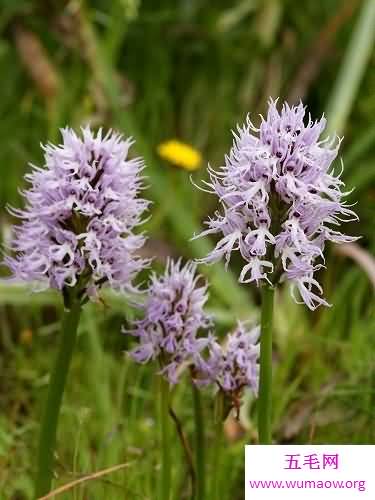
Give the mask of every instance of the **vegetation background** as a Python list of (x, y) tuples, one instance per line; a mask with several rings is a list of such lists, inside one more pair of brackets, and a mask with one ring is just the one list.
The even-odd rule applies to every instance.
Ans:
[[(146, 252), (157, 257), (155, 267), (161, 266), (167, 255), (191, 258), (204, 255), (213, 242), (189, 239), (200, 230), (204, 216), (215, 209), (215, 198), (197, 191), (189, 180), (189, 173), (162, 160), (155, 151), (161, 142), (175, 137), (197, 148), (203, 156), (202, 169), (192, 175), (195, 181), (206, 177), (206, 162), (219, 167), (231, 143), (231, 131), (250, 111), (253, 118), (264, 111), (269, 95), (294, 102), (302, 98), (315, 118), (326, 112), (330, 130), (345, 136), (341, 152), (345, 167), (344, 178), (350, 188), (357, 187), (350, 197), (362, 221), (348, 228), (349, 233), (363, 236), (357, 245), (328, 249), (327, 268), (320, 276), (331, 307), (311, 313), (291, 300), (287, 289), (279, 291), (276, 302), (274, 409), (274, 439), (279, 443), (375, 443), (375, 323), (373, 307), (375, 232), (375, 93), (374, 52), (375, 0), (232, 0), (114, 0), (110, 1), (0, 0), (0, 230), (2, 243), (7, 241), (12, 221), (5, 208), (8, 203), (21, 207), (20, 191), (29, 162), (42, 164), (41, 143), (59, 141), (59, 128), (68, 124), (74, 128), (88, 122), (95, 126), (112, 127), (136, 138), (136, 153), (145, 156), (149, 188), (146, 195), (154, 201), (147, 229), (150, 236)], [(123, 470), (91, 479), (59, 496), (63, 499), (153, 499), (160, 464), (154, 368), (137, 366), (123, 355), (129, 340), (120, 333), (120, 325), (132, 315), (123, 299), (109, 294), (103, 303), (86, 307), (66, 392), (60, 425), (56, 461), (56, 486), (117, 464), (128, 463)], [(21, 500), (31, 498), (35, 451), (41, 408), (55, 351), (62, 304), (57, 293), (31, 294), (25, 287), (0, 283), (0, 499)], [(237, 284), (239, 264), (235, 260), (228, 274), (221, 265), (201, 269), (211, 280), (209, 309), (215, 314), (220, 332), (226, 333), (238, 318), (257, 318), (259, 300), (256, 288)], [(226, 453), (219, 470), (213, 472), (207, 462), (207, 478), (218, 473), (222, 478), (222, 500), (243, 498), (243, 443), (256, 442), (253, 401), (246, 399), (239, 423), (231, 419), (226, 422)], [(178, 437), (173, 440), (173, 499), (189, 498), (187, 471)], [(172, 402), (189, 438), (193, 430), (191, 388), (185, 382), (176, 387)], [(213, 441), (211, 397), (206, 393), (205, 408), (208, 450)]]

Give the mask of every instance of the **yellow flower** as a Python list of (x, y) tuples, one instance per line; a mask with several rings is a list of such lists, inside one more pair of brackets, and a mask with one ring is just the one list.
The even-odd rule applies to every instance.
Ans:
[(202, 162), (202, 157), (199, 151), (188, 145), (177, 140), (170, 140), (160, 144), (157, 148), (157, 152), (162, 159), (166, 160), (175, 165), (186, 170), (191, 171), (195, 170), (199, 168)]
[(33, 333), (31, 329), (28, 328), (24, 328), (20, 333), (20, 337), (19, 339), (21, 344), (25, 345), (29, 345), (32, 343)]

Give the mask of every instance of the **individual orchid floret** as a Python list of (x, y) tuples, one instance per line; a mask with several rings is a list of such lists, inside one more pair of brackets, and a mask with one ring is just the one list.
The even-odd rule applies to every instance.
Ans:
[[(278, 112), (275, 101), (270, 100), (266, 119), (262, 118), (260, 127), (256, 128), (248, 118), (244, 125), (234, 136), (234, 142), (229, 154), (225, 159), (225, 165), (216, 171), (209, 168), (210, 181), (205, 190), (219, 197), (222, 213), (218, 212), (205, 223), (209, 227), (195, 238), (210, 234), (218, 234), (220, 238), (215, 248), (201, 262), (210, 264), (225, 257), (227, 266), (233, 252), (239, 251), (245, 262), (238, 281), (245, 283), (254, 282), (258, 285), (267, 282), (274, 286), (280, 281), (289, 281), (296, 301), (301, 300), (312, 310), (321, 304), (328, 305), (322, 297), (322, 288), (314, 277), (315, 272), (324, 265), (323, 251), (326, 241), (341, 243), (354, 241), (358, 238), (344, 235), (337, 230), (341, 223), (359, 219), (343, 200), (348, 193), (343, 191), (344, 183), (331, 166), (338, 153), (341, 140), (319, 139), (327, 123), (324, 117), (317, 121), (305, 120), (305, 107), (301, 104), (290, 107), (286, 102)], [(293, 292), (298, 289), (298, 296)]]
[(195, 359), (208, 343), (208, 339), (198, 337), (199, 330), (208, 328), (211, 323), (210, 317), (204, 312), (204, 306), (207, 300), (207, 285), (196, 271), (196, 264), (189, 262), (182, 266), (181, 260), (176, 262), (168, 260), (164, 274), (160, 276), (153, 274), (148, 290), (147, 299), (143, 307), (143, 319), (135, 321), (133, 330), (128, 332), (139, 339), (139, 345), (129, 353), (136, 362), (143, 363), (157, 359), (161, 367), (161, 372), (171, 384), (176, 384), (182, 368), (185, 363)]
[(134, 229), (142, 223), (142, 216), (149, 203), (138, 196), (142, 187), (141, 171), (145, 168), (141, 159), (129, 159), (129, 149), (133, 142), (130, 138), (124, 140), (120, 134), (110, 131), (103, 137), (101, 128), (96, 135), (88, 126), (78, 135), (68, 127), (62, 130), (62, 144), (58, 146), (49, 144), (43, 148), (45, 152), (45, 166), (41, 168), (33, 166), (33, 171), (25, 176), (32, 187), (22, 193), (26, 201), (25, 210), (9, 209), (12, 214), (21, 219), (21, 224), (15, 228), (9, 255), (4, 259), (15, 280), (38, 283), (40, 289), (51, 287), (62, 291), (66, 299), (72, 289), (77, 290), (82, 301), (94, 296), (103, 285), (108, 285), (117, 290), (124, 292), (136, 290), (131, 282), (135, 276), (147, 263), (135, 254), (144, 245), (145, 237), (141, 234), (135, 234)]
[(209, 339), (208, 350), (208, 355), (205, 360), (204, 356), (198, 357), (194, 370), (196, 377), (196, 383), (199, 385), (214, 384), (231, 402), (233, 406), (238, 407), (244, 388), (249, 387), (256, 396), (258, 392), (259, 374), (259, 365), (258, 361), (260, 349), (258, 342), (260, 334), (260, 328), (256, 327), (248, 331), (243, 323), (238, 322), (236, 329), (228, 335), (224, 345), (220, 344), (214, 336)]

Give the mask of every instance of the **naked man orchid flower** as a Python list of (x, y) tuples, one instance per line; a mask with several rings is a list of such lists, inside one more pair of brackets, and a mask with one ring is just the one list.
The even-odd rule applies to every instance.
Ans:
[(272, 376), (272, 338), (274, 291), (277, 284), (283, 281), (290, 282), (292, 295), (296, 302), (305, 303), (309, 309), (314, 310), (320, 305), (329, 305), (322, 296), (323, 290), (314, 273), (324, 266), (324, 248), (327, 241), (338, 243), (351, 242), (358, 238), (344, 235), (338, 229), (342, 222), (357, 220), (357, 216), (345, 201), (344, 183), (341, 179), (342, 169), (337, 173), (332, 165), (337, 156), (341, 140), (336, 138), (321, 138), (327, 122), (323, 116), (320, 120), (305, 119), (306, 110), (302, 103), (291, 107), (285, 102), (279, 112), (275, 101), (270, 99), (266, 120), (262, 117), (259, 129), (247, 118), (246, 122), (234, 135), (233, 145), (225, 160), (225, 164), (218, 171), (208, 168), (210, 179), (202, 189), (217, 196), (221, 207), (205, 224), (209, 227), (194, 238), (212, 234), (220, 235), (215, 248), (199, 262), (211, 264), (224, 258), (227, 266), (233, 253), (239, 251), (244, 263), (238, 280), (243, 283), (255, 283), (260, 286), (262, 295), (258, 417), (259, 442), (266, 445), (272, 442), (271, 422)]
[(198, 357), (194, 370), (197, 376), (195, 380), (198, 385), (214, 384), (216, 388), (224, 393), (226, 397), (230, 399), (234, 406), (239, 406), (239, 401), (245, 388), (250, 388), (255, 396), (257, 395), (259, 382), (259, 359), (260, 347), (258, 343), (260, 332), (260, 328), (256, 327), (248, 331), (243, 323), (238, 322), (237, 326), (233, 332), (229, 333), (223, 344), (219, 343), (216, 337), (209, 338), (208, 351), (208, 355), (206, 359), (203, 355)]
[[(196, 271), (196, 263), (188, 262), (183, 265), (181, 260), (175, 261), (168, 259), (163, 275), (152, 274), (148, 289), (147, 298), (142, 310), (143, 318), (135, 321), (131, 329), (123, 331), (136, 337), (139, 343), (129, 354), (138, 363), (144, 364), (153, 360), (157, 360), (159, 367), (159, 411), (161, 438), (160, 436), (162, 460), (160, 489), (162, 493), (160, 498), (170, 498), (170, 492), (172, 461), (170, 441), (169, 419), (173, 415), (173, 421), (178, 422), (178, 418), (172, 409), (170, 398), (172, 386), (178, 382), (184, 369), (192, 365), (209, 342), (209, 337), (199, 335), (201, 329), (207, 329), (211, 324), (211, 319), (204, 309), (207, 298), (207, 283)], [(186, 450), (186, 441), (182, 440)]]
[(62, 130), (63, 143), (58, 146), (50, 144), (44, 147), (46, 164), (41, 168), (33, 166), (33, 171), (25, 176), (31, 187), (22, 193), (27, 204), (24, 209), (10, 209), (10, 213), (22, 220), (20, 225), (14, 228), (10, 249), (4, 261), (12, 273), (11, 280), (33, 283), (37, 289), (53, 288), (62, 292), (65, 307), (62, 323), (59, 349), (49, 385), (46, 406), (42, 421), (37, 460), (37, 473), (35, 485), (35, 499), (44, 496), (50, 491), (52, 478), (57, 426), (68, 371), (74, 349), (82, 306), (91, 298), (95, 298), (102, 287), (107, 286), (122, 292), (137, 291), (132, 279), (149, 262), (138, 257), (136, 253), (146, 241), (144, 235), (134, 233), (134, 229), (142, 222), (142, 216), (149, 203), (138, 196), (142, 188), (142, 177), (143, 163), (141, 159), (129, 159), (128, 152), (133, 140), (125, 140), (117, 133), (110, 131), (103, 137), (101, 129), (96, 135), (86, 126), (80, 136), (68, 128)]
[(142, 187), (142, 177), (143, 163), (141, 159), (129, 159), (128, 154), (132, 139), (125, 140), (117, 133), (110, 131), (103, 137), (101, 129), (96, 135), (86, 126), (80, 136), (68, 128), (62, 130), (63, 143), (59, 146), (48, 144), (45, 148), (45, 168), (33, 167), (33, 171), (25, 176), (32, 187), (23, 192), (26, 202), (25, 209), (10, 209), (11, 213), (21, 219), (21, 224), (15, 228), (11, 249), (15, 254), (6, 257), (5, 262), (16, 280), (36, 283), (41, 290), (50, 287), (66, 292), (73, 287), (79, 288), (82, 295), (94, 296), (103, 285), (109, 285), (113, 288), (125, 292), (133, 289), (132, 279), (147, 263), (135, 254), (145, 242), (143, 234), (134, 234), (134, 228), (142, 222), (142, 215), (149, 203), (138, 196)]
[(170, 384), (177, 383), (182, 366), (186, 361), (195, 359), (208, 343), (207, 337), (198, 337), (199, 330), (208, 328), (212, 321), (203, 309), (207, 299), (207, 284), (200, 275), (196, 273), (196, 264), (189, 262), (182, 266), (181, 260), (176, 262), (168, 260), (164, 274), (160, 276), (153, 273), (148, 291), (148, 297), (143, 309), (144, 317), (140, 320), (135, 321), (134, 329), (130, 331), (124, 330), (138, 338), (140, 344), (130, 352), (131, 358), (140, 363), (145, 363), (151, 360), (159, 359), (162, 374), (167, 378)]
[(343, 234), (337, 230), (341, 223), (358, 219), (356, 215), (343, 200), (346, 194), (340, 172), (336, 173), (331, 166), (338, 153), (340, 139), (320, 139), (326, 124), (325, 117), (315, 122), (310, 117), (305, 121), (305, 107), (301, 104), (290, 107), (286, 102), (279, 113), (275, 101), (270, 99), (267, 118), (262, 120), (259, 128), (255, 127), (249, 118), (234, 136), (234, 142), (229, 154), (225, 159), (225, 165), (216, 171), (209, 168), (210, 182), (206, 182), (207, 191), (217, 195), (222, 209), (206, 222), (208, 228), (196, 237), (212, 234), (220, 234), (220, 239), (213, 251), (199, 262), (212, 263), (225, 258), (227, 265), (233, 252), (239, 251), (245, 262), (239, 277), (240, 282), (259, 284), (266, 281), (275, 286), (279, 281), (290, 281), (292, 288), (292, 294), (296, 301), (301, 300), (312, 310), (321, 304), (328, 305), (322, 296), (322, 288), (313, 274), (324, 265), (323, 252), (326, 240), (338, 243), (353, 241), (357, 239)]

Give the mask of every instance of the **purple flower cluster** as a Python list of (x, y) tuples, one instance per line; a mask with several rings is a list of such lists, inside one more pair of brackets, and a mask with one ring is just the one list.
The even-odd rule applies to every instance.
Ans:
[(185, 362), (194, 360), (207, 345), (209, 339), (197, 337), (198, 331), (209, 327), (211, 322), (210, 317), (205, 313), (203, 308), (207, 300), (207, 283), (199, 284), (202, 279), (200, 275), (196, 274), (196, 264), (189, 262), (182, 266), (181, 260), (174, 262), (170, 259), (167, 264), (165, 272), (162, 276), (152, 275), (148, 290), (146, 303), (143, 307), (144, 317), (140, 320), (135, 321), (134, 329), (128, 333), (139, 338), (139, 345), (130, 352), (131, 357), (139, 363), (145, 363), (151, 360), (159, 359), (161, 367), (161, 373), (173, 384), (177, 383), (181, 368)]
[(214, 384), (235, 402), (240, 397), (244, 387), (250, 387), (256, 396), (258, 392), (259, 374), (259, 366), (258, 361), (260, 350), (258, 342), (260, 334), (260, 328), (256, 327), (247, 332), (244, 323), (238, 322), (236, 329), (228, 335), (224, 346), (218, 343), (217, 338), (211, 338), (208, 347), (208, 356), (206, 360), (202, 357), (199, 358), (196, 367), (197, 378), (196, 380), (198, 384)]
[[(340, 243), (353, 241), (357, 238), (344, 235), (337, 230), (340, 223), (358, 219), (342, 199), (347, 193), (340, 191), (344, 185), (340, 178), (342, 171), (337, 174), (330, 167), (338, 152), (340, 141), (319, 138), (325, 127), (326, 121), (323, 116), (318, 122), (311, 119), (304, 123), (305, 109), (302, 103), (292, 107), (285, 103), (279, 113), (275, 101), (270, 100), (267, 118), (263, 119), (258, 130), (248, 118), (244, 127), (239, 128), (229, 155), (225, 159), (225, 164), (218, 172), (209, 168), (210, 180), (207, 191), (218, 196), (224, 213), (218, 212), (206, 222), (209, 228), (196, 237), (211, 234), (221, 234), (221, 238), (212, 252), (199, 262), (212, 263), (225, 257), (227, 265), (233, 251), (238, 251), (246, 262), (238, 279), (243, 283), (268, 281), (273, 285), (279, 281), (288, 280), (292, 285), (292, 296), (298, 301), (294, 293), (296, 288), (303, 302), (312, 310), (321, 304), (328, 305), (321, 295), (323, 290), (313, 274), (324, 265), (323, 249), (327, 240)], [(320, 257), (321, 263), (315, 262)]]
[(128, 159), (128, 152), (133, 141), (122, 139), (121, 135), (110, 131), (103, 137), (101, 129), (96, 135), (88, 127), (83, 129), (81, 137), (68, 128), (62, 130), (63, 144), (59, 146), (45, 145), (45, 168), (33, 167), (33, 171), (25, 177), (32, 187), (22, 193), (27, 201), (25, 210), (12, 209), (11, 213), (23, 221), (15, 228), (11, 249), (15, 256), (6, 256), (5, 262), (17, 280), (39, 283), (41, 289), (50, 287), (65, 291), (70, 287), (78, 287), (82, 293), (93, 296), (104, 283), (120, 291), (134, 290), (131, 281), (136, 274), (147, 262), (135, 256), (135, 252), (144, 244), (145, 236), (133, 233), (134, 228), (140, 224), (142, 214), (149, 204), (138, 196), (143, 184), (141, 174), (143, 163), (140, 159)]
[[(184, 366), (190, 365), (195, 378), (195, 382), (199, 385), (215, 384), (226, 394), (233, 399), (240, 397), (243, 387), (248, 386), (257, 394), (258, 386), (258, 369), (259, 345), (256, 344), (259, 337), (259, 327), (248, 332), (242, 323), (238, 323), (236, 330), (228, 336), (225, 347), (221, 346), (214, 335), (206, 331), (212, 326), (210, 317), (204, 312), (204, 306), (207, 300), (207, 284), (198, 285), (202, 277), (196, 273), (196, 265), (191, 262), (182, 265), (180, 260), (176, 262), (169, 260), (164, 274), (160, 277), (153, 273), (148, 291), (146, 303), (143, 307), (143, 319), (135, 321), (133, 331), (124, 331), (138, 338), (140, 344), (130, 352), (130, 356), (139, 363), (146, 363), (157, 358), (161, 366), (161, 372), (172, 384), (176, 384)], [(199, 337), (198, 332), (205, 329), (207, 335)]]

